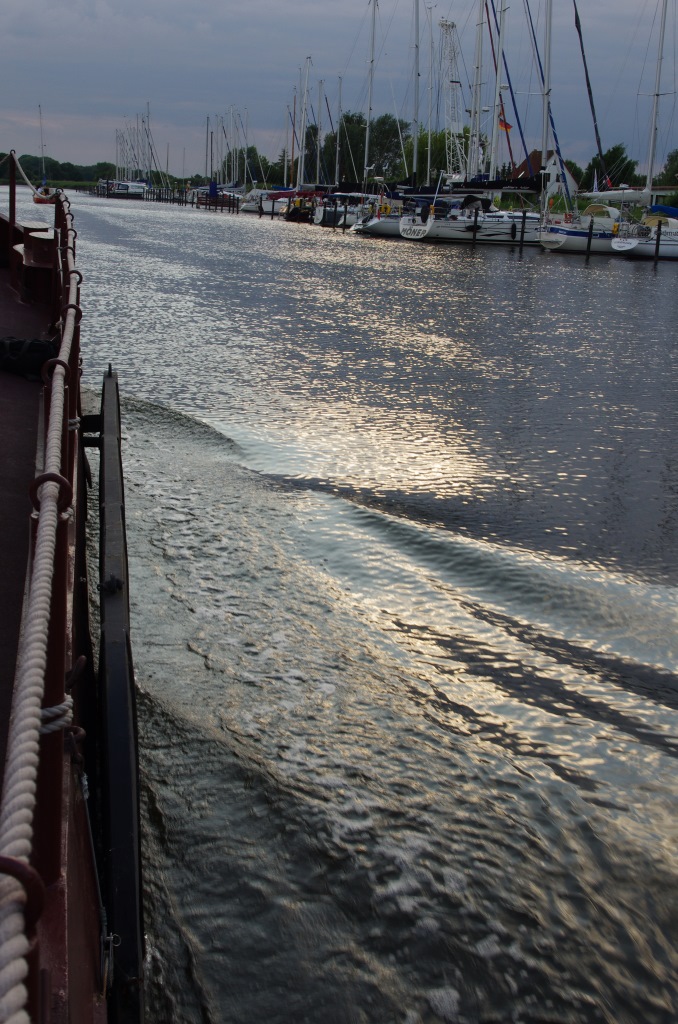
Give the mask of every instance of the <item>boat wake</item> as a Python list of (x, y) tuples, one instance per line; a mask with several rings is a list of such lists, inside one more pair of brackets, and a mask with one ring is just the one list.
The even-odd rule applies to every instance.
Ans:
[(158, 1020), (378, 1020), (661, 1021), (676, 1000), (675, 910), (665, 896), (675, 889), (676, 857), (665, 823), (676, 811), (675, 757), (678, 732), (674, 593), (579, 563), (469, 537), (361, 501), (242, 467), (243, 450), (203, 423), (138, 402), (124, 410), (127, 501), (140, 711), (148, 871), (151, 986), (157, 987)]

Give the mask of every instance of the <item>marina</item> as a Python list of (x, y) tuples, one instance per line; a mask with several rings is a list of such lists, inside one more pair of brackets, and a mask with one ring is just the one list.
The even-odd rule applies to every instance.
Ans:
[(139, 691), (148, 1021), (418, 1021), (643, 1022), (671, 1021), (678, 998), (675, 831), (678, 751), (676, 372), (674, 266), (614, 258), (565, 259), (538, 246), (428, 246), (272, 219), (77, 195), (78, 254), (87, 289), (85, 388), (91, 387), (119, 353), (135, 669)]
[(4, 18), (5, 152), (0, 152), (0, 421), (5, 450), (0, 466), (0, 710), (0, 1024), (675, 1024), (678, 1019), (678, 289), (678, 150), (674, 141), (676, 0), (587, 6), (533, 0), (434, 5), (352, 0), (313, 18), (283, 17), (270, 6), (147, 6), (130, 20), (108, 5), (32, 13), (28, 74), (26, 17), (11, 5)]

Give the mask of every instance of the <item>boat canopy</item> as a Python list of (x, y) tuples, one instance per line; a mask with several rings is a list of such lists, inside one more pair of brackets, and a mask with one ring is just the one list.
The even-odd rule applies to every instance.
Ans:
[(621, 213), (617, 208), (601, 204), (591, 204), (582, 212), (582, 217), (589, 216), (599, 219), (608, 219), (615, 222), (621, 221)]
[(673, 219), (678, 219), (678, 208), (659, 204), (651, 207), (648, 214), (661, 214)]
[(492, 200), (484, 195), (468, 194), (464, 199), (461, 205), (461, 209), (472, 209), (474, 208), (481, 209), (486, 212), (492, 208)]
[(670, 216), (665, 213), (650, 213), (640, 222), (647, 227), (657, 227), (660, 223), (664, 226), (670, 226), (674, 229), (678, 228), (678, 211), (675, 211), (675, 216)]

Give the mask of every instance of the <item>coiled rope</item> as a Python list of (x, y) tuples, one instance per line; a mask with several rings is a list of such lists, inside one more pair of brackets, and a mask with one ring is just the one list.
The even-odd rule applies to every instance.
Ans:
[[(51, 597), (58, 524), (60, 515), (72, 515), (72, 509), (59, 512), (60, 484), (53, 479), (44, 481), (38, 490), (40, 503), (34, 558), (15, 678), (0, 815), (0, 855), (28, 864), (32, 843), (43, 700)], [(28, 1024), (26, 978), (28, 971), (26, 956), (29, 946), (24, 917), (26, 890), (15, 878), (7, 874), (0, 874), (0, 1024)], [(61, 470), (62, 434), (65, 411), (65, 381), (79, 309), (77, 305), (79, 276), (74, 266), (75, 232), (67, 198), (60, 194), (58, 200), (67, 230), (67, 243), (62, 253), (69, 284), (68, 303), (64, 311), (59, 357), (52, 376), (50, 410), (45, 451), (45, 473), (60, 476)], [(66, 717), (62, 717), (59, 728), (67, 721), (68, 708), (63, 707)], [(16, 161), (22, 176), (27, 181), (20, 164)]]

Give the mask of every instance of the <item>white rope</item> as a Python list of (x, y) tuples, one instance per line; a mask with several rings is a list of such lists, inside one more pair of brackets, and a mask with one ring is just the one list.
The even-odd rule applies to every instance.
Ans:
[(71, 724), (73, 719), (73, 700), (69, 695), (61, 704), (48, 708), (41, 708), (41, 722), (40, 733), (43, 735), (58, 731)]
[(29, 180), (24, 172), (18, 159), (14, 157), (15, 164), (25, 182), (32, 191), (37, 194), (38, 190)]
[[(47, 481), (39, 489), (40, 507), (33, 565), (27, 601), (24, 632), (21, 639), (14, 687), (0, 815), (0, 854), (28, 862), (31, 852), (45, 672), (56, 537), (60, 513), (58, 507), (60, 488), (57, 482)], [(0, 875), (0, 1024), (28, 1024), (29, 1020), (25, 1007), (27, 995), (24, 983), (27, 973), (26, 955), (28, 948), (24, 920), (25, 891), (12, 876)], [(62, 435), (65, 406), (65, 367), (57, 363), (51, 382), (50, 415), (46, 443), (44, 472), (60, 474)], [(69, 302), (76, 306), (78, 291), (73, 252), (75, 235), (70, 212), (65, 212), (69, 248), (65, 254), (69, 277)], [(76, 319), (76, 308), (68, 308), (63, 323), (59, 359), (69, 364)]]

